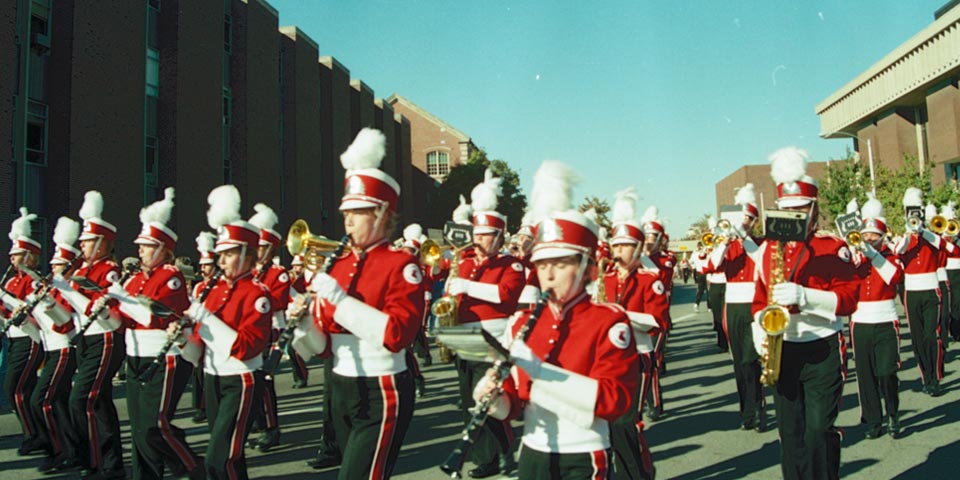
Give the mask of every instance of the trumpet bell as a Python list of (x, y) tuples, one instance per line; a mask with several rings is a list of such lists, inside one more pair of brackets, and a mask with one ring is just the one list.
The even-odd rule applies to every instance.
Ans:
[(937, 215), (932, 218), (929, 223), (930, 227), (930, 230), (937, 234), (941, 234), (945, 232), (948, 224), (946, 218), (940, 215)]
[(863, 241), (861, 234), (857, 231), (852, 231), (847, 234), (846, 239), (848, 244), (855, 247), (859, 247)]
[(420, 253), (420, 258), (422, 263), (432, 268), (440, 264), (444, 252), (452, 248), (448, 246), (442, 246), (432, 240), (428, 239), (421, 244)]
[(317, 271), (323, 264), (326, 256), (331, 255), (338, 247), (340, 242), (325, 237), (321, 235), (312, 234), (306, 221), (298, 218), (291, 226), (288, 231), (286, 239), (286, 246), (288, 251), (292, 256), (303, 255), (304, 259), (304, 269), (312, 271)]
[(945, 231), (946, 234), (950, 236), (956, 236), (960, 231), (960, 222), (956, 219), (952, 219), (947, 221), (947, 225)]
[(712, 246), (714, 242), (714, 237), (715, 237), (713, 233), (708, 232), (708, 233), (703, 234), (701, 238), (701, 243), (705, 246)]

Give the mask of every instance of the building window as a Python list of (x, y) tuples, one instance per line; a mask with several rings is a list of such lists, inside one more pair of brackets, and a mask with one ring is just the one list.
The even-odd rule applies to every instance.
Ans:
[(159, 51), (148, 47), (146, 58), (146, 94), (149, 96), (159, 96), (160, 68), (160, 58)]
[(45, 166), (47, 162), (46, 156), (47, 136), (47, 105), (34, 101), (29, 101), (28, 106), (25, 149), (26, 159), (26, 163), (38, 166)]
[(947, 183), (956, 186), (960, 180), (960, 163), (948, 163), (944, 164), (945, 172), (945, 178)]
[(223, 33), (224, 41), (224, 52), (231, 53), (232, 45), (232, 28), (231, 5), (231, 0), (224, 0), (224, 16)]
[(427, 154), (427, 173), (431, 176), (446, 176), (449, 172), (449, 167), (448, 152), (435, 151)]
[(223, 183), (232, 183), (233, 179), (231, 151), (230, 152), (231, 142), (231, 106), (232, 100), (230, 88), (224, 88), (222, 100), (222, 151), (223, 173)]
[(148, 0), (147, 17), (147, 22), (146, 26), (147, 34), (147, 44), (148, 48), (159, 49), (159, 26), (160, 0)]
[(158, 185), (159, 165), (159, 156), (158, 139), (153, 136), (145, 136), (145, 153), (144, 174), (145, 184), (150, 187), (155, 187)]

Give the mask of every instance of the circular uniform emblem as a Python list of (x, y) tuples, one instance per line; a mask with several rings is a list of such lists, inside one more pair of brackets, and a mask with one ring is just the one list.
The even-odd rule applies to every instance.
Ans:
[(665, 266), (669, 268), (672, 267), (673, 267), (673, 262), (669, 260), (665, 262)]
[(652, 289), (656, 294), (661, 295), (664, 293), (665, 289), (664, 285), (661, 280), (656, 280), (652, 285)]
[(289, 281), (289, 277), (288, 273), (284, 272), (279, 275), (278, 280), (279, 282), (284, 283), (288, 283)]
[(522, 264), (518, 262), (514, 262), (511, 266), (512, 269), (517, 272), (521, 272), (525, 269), (524, 268)]
[(182, 282), (179, 278), (175, 277), (171, 277), (168, 281), (166, 285), (169, 290), (174, 291), (178, 290), (182, 285)]
[(847, 263), (849, 263), (851, 258), (851, 254), (849, 250), (845, 245), (838, 250), (838, 257), (842, 260)]
[(404, 280), (411, 284), (417, 285), (421, 283), (422, 279), (421, 272), (418, 266), (412, 263), (406, 265), (403, 270), (403, 276)]
[(256, 311), (262, 314), (269, 313), (270, 309), (270, 300), (266, 297), (259, 297), (255, 303), (255, 307)]
[(119, 281), (119, 274), (115, 271), (109, 271), (106, 276), (106, 280), (111, 283), (115, 283)]
[(36, 280), (34, 280), (31, 282), (31, 286), (33, 291), (37, 291), (41, 286), (40, 282)]
[(631, 333), (628, 326), (623, 323), (617, 323), (610, 328), (608, 332), (608, 337), (611, 343), (616, 347), (621, 350), (625, 349), (629, 346)]

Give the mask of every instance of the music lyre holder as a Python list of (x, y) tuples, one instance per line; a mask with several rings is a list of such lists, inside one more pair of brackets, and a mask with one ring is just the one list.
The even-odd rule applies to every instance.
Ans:
[(82, 289), (94, 292), (99, 292), (104, 289), (86, 277), (80, 276), (71, 276), (70, 281), (78, 285)]

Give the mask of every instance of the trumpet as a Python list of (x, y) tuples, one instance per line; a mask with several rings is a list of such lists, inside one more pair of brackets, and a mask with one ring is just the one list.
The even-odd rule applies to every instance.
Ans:
[(930, 230), (938, 235), (942, 234), (946, 231), (947, 227), (947, 222), (946, 218), (941, 215), (936, 215), (929, 221)]
[(850, 246), (858, 249), (863, 247), (863, 240), (860, 232), (855, 230), (846, 233), (846, 241)]
[(449, 246), (442, 246), (433, 240), (427, 239), (422, 244), (420, 248), (420, 259), (422, 263), (432, 268), (441, 264), (444, 252), (453, 249)]
[(705, 232), (701, 237), (701, 243), (706, 247), (714, 246), (713, 245), (715, 235), (711, 232)]
[(327, 238), (321, 235), (312, 234), (306, 221), (298, 218), (291, 226), (288, 231), (286, 239), (286, 246), (289, 253), (293, 256), (302, 254), (304, 258), (304, 268), (312, 272), (318, 271), (324, 263), (325, 257), (332, 254), (339, 249), (341, 242)]
[(906, 220), (906, 225), (907, 229), (914, 232), (919, 231), (922, 226), (923, 221), (920, 217), (916, 216), (908, 216)]
[(960, 231), (960, 222), (956, 219), (951, 219), (947, 221), (947, 225), (945, 231), (948, 236), (956, 236)]

